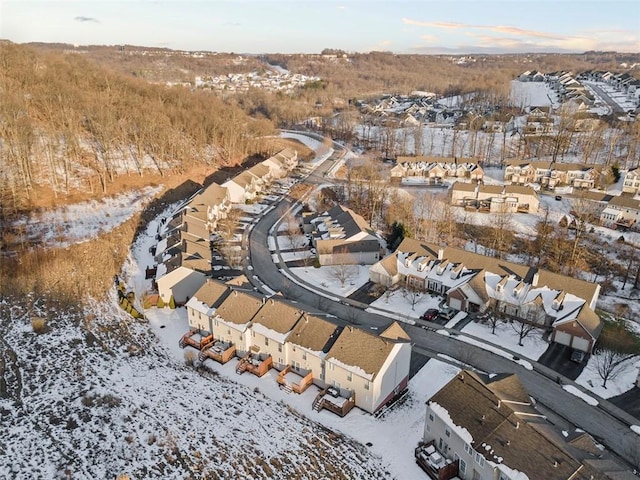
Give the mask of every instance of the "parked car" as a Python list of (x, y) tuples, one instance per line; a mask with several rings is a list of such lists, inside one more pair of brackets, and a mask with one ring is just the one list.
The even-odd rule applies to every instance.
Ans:
[(585, 357), (585, 352), (584, 352), (580, 350), (574, 350), (571, 355), (570, 360), (577, 363), (582, 363)]
[(440, 310), (432, 308), (423, 313), (421, 317), (422, 320), (431, 321), (435, 319), (438, 315), (439, 311)]
[(560, 195), (556, 195), (555, 198), (556, 201), (560, 201), (562, 200), (562, 196)]
[(444, 309), (440, 310), (439, 315), (440, 316), (449, 320), (455, 316), (458, 312), (459, 311), (451, 307), (445, 307)]

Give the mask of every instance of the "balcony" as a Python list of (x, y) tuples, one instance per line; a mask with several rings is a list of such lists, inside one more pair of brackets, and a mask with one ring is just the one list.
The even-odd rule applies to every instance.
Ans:
[(433, 440), (427, 443), (423, 443), (419, 444), (414, 453), (415, 454), (416, 462), (428, 475), (432, 480), (449, 480), (457, 476), (459, 467), (457, 460), (453, 462), (437, 451)]
[(261, 354), (251, 350), (247, 355), (240, 360), (236, 368), (236, 373), (241, 374), (247, 371), (259, 377), (261, 377), (271, 369), (273, 364), (272, 358), (270, 354)]
[(305, 376), (299, 374), (293, 369), (291, 365), (288, 365), (278, 374), (277, 381), (281, 388), (289, 392), (293, 391), (298, 394), (303, 393), (313, 382), (313, 375), (310, 370)]
[(232, 343), (219, 341), (216, 341), (209, 344), (202, 349), (199, 354), (199, 360), (203, 361), (208, 358), (212, 359), (221, 364), (227, 363), (230, 359), (234, 357), (236, 352), (236, 347)]
[(179, 342), (180, 348), (184, 348), (187, 346), (191, 346), (199, 350), (203, 349), (212, 343), (214, 339), (212, 334), (207, 334), (203, 331), (199, 329), (191, 329), (190, 331), (183, 335)]
[(323, 409), (327, 409), (343, 418), (355, 405), (355, 392), (331, 386), (318, 393), (313, 403), (313, 409), (319, 412)]

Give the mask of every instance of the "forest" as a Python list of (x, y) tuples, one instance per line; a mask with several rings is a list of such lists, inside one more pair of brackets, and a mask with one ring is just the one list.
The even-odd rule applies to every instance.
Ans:
[(233, 102), (227, 102), (206, 92), (177, 88), (169, 88), (108, 69), (83, 56), (58, 52), (39, 52), (27, 47), (6, 42), (1, 47), (0, 58), (3, 74), (0, 78), (0, 137), (2, 141), (0, 152), (0, 216), (5, 218), (33, 207), (34, 196), (42, 195), (44, 190), (53, 196), (66, 195), (76, 190), (105, 193), (119, 175), (150, 175), (162, 177), (177, 172), (183, 172), (195, 165), (206, 165), (212, 168), (238, 163), (262, 149), (258, 137), (274, 133), (274, 123), (264, 119), (252, 119)]

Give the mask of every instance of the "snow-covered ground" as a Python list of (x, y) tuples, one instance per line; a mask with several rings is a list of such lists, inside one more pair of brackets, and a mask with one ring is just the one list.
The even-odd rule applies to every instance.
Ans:
[[(522, 340), (523, 346), (519, 346), (519, 336), (510, 324), (501, 323), (496, 326), (495, 334), (491, 334), (491, 326), (473, 322), (471, 322), (461, 330), (463, 332), (472, 335), (517, 353), (524, 358), (532, 360), (538, 360), (548, 347), (548, 343), (544, 341), (538, 331), (534, 331)], [(459, 339), (464, 340), (462, 336)]]
[(557, 106), (557, 95), (549, 87), (545, 82), (523, 82), (516, 80), (511, 81), (510, 102), (515, 105), (522, 108), (532, 106), (542, 107), (547, 106)]
[(14, 225), (22, 227), (27, 238), (34, 242), (40, 242), (48, 246), (62, 248), (73, 244), (80, 243), (96, 238), (100, 235), (112, 230), (130, 218), (139, 211), (162, 190), (162, 186), (146, 187), (140, 190), (134, 190), (111, 197), (68, 205), (41, 213), (34, 212), (28, 217), (17, 221)]
[(372, 302), (367, 310), (373, 313), (386, 314), (393, 313), (417, 320), (426, 310), (433, 308), (438, 308), (438, 304), (443, 298), (438, 296), (427, 293), (423, 293), (417, 294), (414, 298), (411, 293), (407, 293), (400, 288), (395, 290), (386, 292), (379, 298)]
[[(363, 285), (369, 280), (369, 268), (353, 264), (353, 266), (325, 266), (317, 268), (312, 266), (306, 267), (296, 267), (289, 269), (296, 277), (303, 278), (306, 282), (316, 286), (318, 289), (326, 291), (339, 296), (346, 297), (350, 295)], [(345, 278), (345, 284), (343, 287), (339, 277)], [(347, 270), (346, 274), (343, 269)]]
[(635, 360), (631, 360), (627, 362), (628, 364), (617, 377), (608, 381), (606, 389), (602, 387), (603, 381), (597, 371), (596, 363), (598, 354), (594, 354), (589, 359), (589, 361), (579, 377), (576, 380), (577, 383), (588, 389), (603, 398), (608, 398), (616, 396), (629, 390), (633, 387), (638, 375), (640, 367), (640, 357), (636, 357)]
[(594, 398), (586, 394), (574, 386), (572, 385), (564, 385), (563, 388), (564, 390), (581, 399), (590, 405), (594, 406), (598, 406), (598, 401)]

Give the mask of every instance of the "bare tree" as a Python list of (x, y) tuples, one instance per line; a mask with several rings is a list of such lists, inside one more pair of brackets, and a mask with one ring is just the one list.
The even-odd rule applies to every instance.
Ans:
[(609, 348), (601, 348), (593, 355), (593, 363), (598, 374), (603, 381), (602, 387), (606, 389), (608, 380), (614, 380), (622, 374), (626, 372), (631, 366), (630, 360), (637, 358), (635, 354), (617, 352)]
[(423, 293), (420, 289), (412, 285), (407, 284), (403, 287), (402, 292), (403, 296), (411, 305), (412, 310), (415, 310), (415, 306), (420, 300)]
[(537, 332), (537, 326), (531, 323), (527, 323), (516, 320), (514, 320), (510, 325), (519, 338), (518, 346), (524, 346), (523, 340)]
[(352, 280), (357, 276), (358, 272), (358, 266), (341, 263), (337, 265), (332, 266), (330, 273), (331, 278), (335, 279), (341, 283), (341, 287), (344, 288), (346, 283)]

